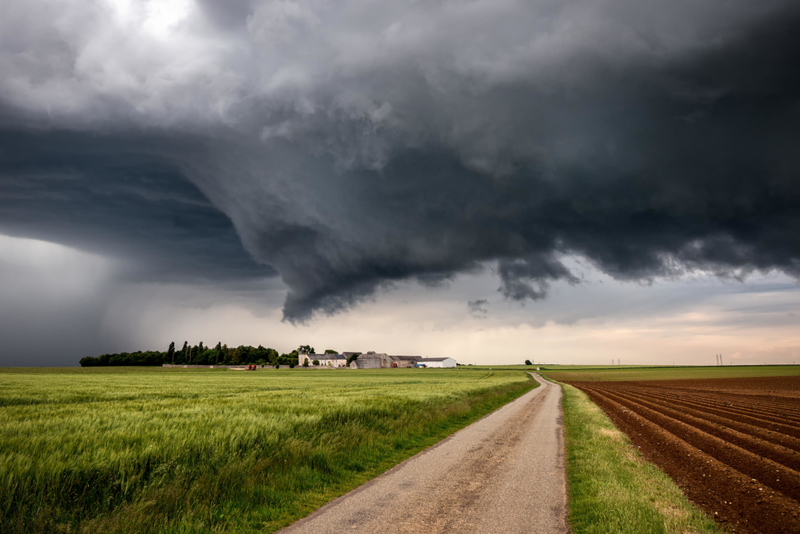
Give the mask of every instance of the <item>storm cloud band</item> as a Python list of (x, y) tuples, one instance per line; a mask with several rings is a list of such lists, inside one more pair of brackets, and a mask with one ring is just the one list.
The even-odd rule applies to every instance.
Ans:
[[(19, 55), (27, 34), (11, 32), (3, 39), (4, 107), (0, 181), (3, 185), (0, 229), (125, 256), (153, 276), (202, 276), (211, 280), (279, 275), (288, 287), (284, 318), (303, 322), (318, 312), (337, 313), (401, 279), (440, 280), (496, 263), (502, 295), (513, 300), (543, 299), (551, 281), (580, 282), (559, 259), (576, 254), (617, 279), (646, 280), (698, 270), (738, 278), (756, 270), (777, 270), (800, 277), (800, 73), (800, 9), (791, 2), (675, 2), (511, 2), (395, 3), (381, 10), (354, 2), (236, 2), (231, 5), (207, 1), (181, 19), (170, 54), (155, 58), (140, 58), (126, 40), (102, 62), (89, 52), (108, 37), (91, 21), (84, 36), (64, 22), (58, 29), (70, 48), (45, 39), (24, 58)], [(139, 33), (131, 34), (156, 51), (159, 42)]]

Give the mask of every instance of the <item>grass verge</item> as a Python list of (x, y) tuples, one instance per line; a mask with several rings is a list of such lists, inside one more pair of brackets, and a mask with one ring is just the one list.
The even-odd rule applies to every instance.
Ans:
[(623, 534), (696, 533), (700, 534), (724, 532), (720, 527), (687, 500), (680, 490), (669, 477), (652, 465), (643, 460), (625, 435), (616, 429), (602, 411), (583, 393), (570, 385), (562, 384), (569, 506), (569, 520), (573, 533)]

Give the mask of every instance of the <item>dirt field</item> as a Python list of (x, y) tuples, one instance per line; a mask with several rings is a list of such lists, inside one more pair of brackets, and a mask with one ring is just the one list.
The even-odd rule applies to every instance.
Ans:
[(800, 533), (800, 376), (727, 379), (611, 382), (569, 382), (588, 394), (605, 412), (618, 428), (627, 434), (648, 460), (657, 465), (676, 481), (689, 498), (735, 533)]

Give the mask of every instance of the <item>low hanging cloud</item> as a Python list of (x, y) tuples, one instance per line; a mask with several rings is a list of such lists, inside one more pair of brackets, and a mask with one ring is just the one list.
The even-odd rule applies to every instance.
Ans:
[(742, 277), (756, 270), (777, 270), (800, 277), (800, 158), (797, 154), (800, 29), (800, 8), (792, 1), (587, 1), (387, 3), (293, 1), (65, 2), (35, 1), (5, 3), (0, 14), (0, 185), (0, 232), (51, 240), (128, 259), (137, 276), (229, 280), (279, 276), (289, 288), (284, 318), (302, 323), (318, 313), (337, 313), (402, 280), (443, 280), (496, 262), (503, 296), (513, 300), (543, 299), (552, 281), (580, 282), (558, 258), (576, 254), (619, 280), (647, 281), (699, 270), (726, 277)]
[(468, 301), (467, 306), (468, 311), (471, 316), (480, 319), (488, 317), (488, 300), (484, 299), (476, 299), (478, 300)]

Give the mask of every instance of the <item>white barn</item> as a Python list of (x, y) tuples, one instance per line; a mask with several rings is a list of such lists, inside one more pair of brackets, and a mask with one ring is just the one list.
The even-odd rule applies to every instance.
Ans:
[(454, 368), (457, 366), (457, 362), (453, 358), (445, 357), (443, 358), (423, 358), (416, 362), (418, 363), (416, 364), (423, 365), (430, 368)]
[(299, 365), (303, 367), (304, 361), (308, 360), (309, 367), (318, 367), (313, 365), (314, 360), (319, 361), (319, 367), (334, 367), (332, 368), (346, 367), (346, 357), (341, 354), (314, 354), (300, 353), (298, 357)]

